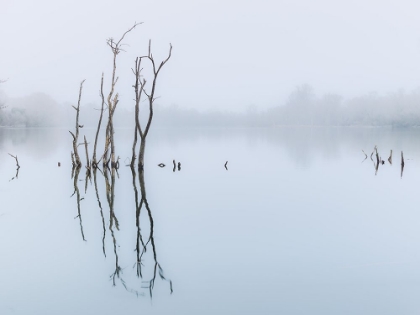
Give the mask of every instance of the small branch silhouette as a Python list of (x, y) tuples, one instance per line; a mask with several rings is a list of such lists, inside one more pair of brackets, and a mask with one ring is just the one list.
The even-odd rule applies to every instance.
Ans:
[(11, 181), (15, 179), (18, 179), (18, 177), (20, 166), (18, 160), (17, 155), (13, 155), (9, 153), (8, 154), (15, 159), (16, 163), (16, 174), (12, 179), (8, 180)]

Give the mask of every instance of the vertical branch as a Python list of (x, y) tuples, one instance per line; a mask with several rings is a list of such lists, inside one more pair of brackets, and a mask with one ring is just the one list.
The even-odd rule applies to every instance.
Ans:
[[(141, 23), (135, 23), (131, 28), (124, 33), (120, 39), (116, 42), (111, 38), (106, 41), (111, 50), (113, 54), (113, 68), (111, 82), (111, 86), (110, 91), (107, 98), (108, 114), (108, 122), (106, 131), (105, 148), (104, 147), (103, 161), (104, 165), (108, 165), (110, 159), (112, 168), (116, 167), (115, 150), (114, 136), (113, 117), (116, 108), (119, 101), (117, 92), (114, 96), (116, 82), (117, 84), (118, 78), (116, 75), (117, 65), (117, 58), (118, 54), (122, 51), (122, 42), (125, 36)], [(110, 149), (110, 156), (108, 159), (108, 153)]]
[(74, 158), (73, 165), (76, 167), (81, 167), (81, 161), (78, 152), (77, 148), (77, 144), (79, 133), (79, 121), (80, 105), (82, 92), (83, 84), (85, 81), (84, 79), (80, 84), (79, 94), (78, 103), (77, 107), (73, 106), (72, 106), (76, 111), (76, 117), (75, 134), (74, 134), (70, 131), (69, 131), (73, 138), (73, 148)]
[(140, 57), (149, 60), (152, 66), (153, 74), (153, 78), (150, 93), (147, 93), (143, 85), (143, 93), (147, 96), (149, 105), (149, 114), (146, 126), (143, 133), (141, 135), (141, 141), (139, 153), (139, 157), (138, 166), (139, 170), (142, 170), (144, 166), (144, 155), (146, 144), (146, 138), (148, 134), (153, 118), (154, 110), (153, 112), (153, 107), (155, 99), (156, 84), (159, 72), (162, 68), (168, 61), (171, 57), (172, 51), (172, 45), (170, 45), (168, 56), (165, 60), (163, 60), (157, 68), (151, 50), (151, 41), (149, 41), (149, 51), (147, 56)]
[(102, 103), (101, 107), (101, 111), (99, 119), (96, 133), (95, 138), (93, 154), (92, 161), (92, 167), (97, 168), (97, 165), (98, 163), (96, 159), (96, 152), (98, 137), (100, 130), (102, 122), (103, 114), (104, 110), (105, 100), (103, 91), (104, 73), (102, 73), (101, 82), (101, 86), (100, 91)]
[(134, 137), (132, 149), (132, 157), (130, 165), (132, 167), (134, 167), (134, 163), (136, 158), (135, 151), (136, 146), (137, 142), (137, 133), (139, 133), (141, 138), (143, 136), (143, 132), (140, 124), (139, 115), (140, 110), (139, 107), (143, 90), (146, 83), (146, 80), (141, 81), (141, 58), (137, 57), (135, 61), (135, 69), (132, 69), (135, 76), (135, 82), (134, 86), (135, 94), (135, 122)]

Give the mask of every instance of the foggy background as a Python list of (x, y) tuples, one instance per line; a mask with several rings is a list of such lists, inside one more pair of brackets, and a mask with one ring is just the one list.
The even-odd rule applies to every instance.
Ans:
[(101, 73), (105, 72), (105, 92), (111, 77), (112, 54), (105, 40), (110, 37), (117, 39), (136, 22), (145, 22), (125, 37), (125, 51), (119, 55), (118, 66), (120, 102), (116, 120), (124, 121), (134, 106), (133, 75), (131, 71), (136, 56), (147, 53), (148, 40), (152, 38), (152, 48), (155, 59), (159, 61), (167, 56), (170, 42), (173, 46), (173, 55), (160, 74), (157, 93), (160, 97), (156, 102), (156, 124), (169, 125), (276, 125), (280, 124), (309, 125), (385, 125), (411, 126), (419, 124), (420, 50), (420, 22), (417, 16), (420, 6), (416, 1), (354, 1), (350, 3), (338, 1), (184, 1), (110, 1), (21, 1), (1, 0), (0, 21), (0, 33), (3, 44), (0, 61), (0, 78), (8, 81), (0, 85), (0, 103), (9, 106), (1, 112), (1, 125), (26, 126), (51, 126), (72, 124), (74, 112), (70, 105), (76, 103), (80, 81), (86, 79), (83, 91), (81, 121), (88, 125), (97, 119), (99, 112), (91, 109), (100, 105), (99, 92)]

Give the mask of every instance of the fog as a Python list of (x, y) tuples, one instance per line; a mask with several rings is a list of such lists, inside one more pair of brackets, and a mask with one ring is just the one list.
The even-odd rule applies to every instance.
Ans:
[[(406, 102), (420, 85), (420, 23), (417, 14), (420, 5), (415, 0), (391, 1), (363, 1), (341, 2), (324, 0), (272, 1), (170, 1), (166, 0), (148, 1), (124, 0), (117, 2), (109, 0), (97, 1), (63, 0), (17, 1), (1, 0), (0, 21), (0, 33), (3, 45), (0, 61), (0, 78), (9, 80), (1, 86), (2, 91), (9, 99), (24, 98), (35, 93), (44, 93), (60, 104), (76, 102), (79, 81), (86, 79), (83, 98), (85, 104), (97, 103), (101, 73), (105, 72), (106, 83), (110, 81), (111, 53), (106, 44), (107, 37), (118, 37), (136, 22), (145, 22), (126, 38), (125, 52), (120, 54), (118, 64), (120, 108), (131, 108), (134, 94), (132, 87), (134, 77), (131, 72), (135, 57), (145, 53), (149, 39), (153, 39), (153, 49), (156, 60), (166, 56), (170, 42), (173, 46), (173, 56), (160, 76), (157, 93), (162, 107), (177, 106), (181, 110), (244, 112), (253, 107), (262, 112), (289, 102), (289, 96), (297, 86), (308, 83), (319, 96), (318, 101), (328, 94), (341, 95), (343, 103), (361, 104), (374, 93), (381, 99), (393, 100), (391, 96), (401, 89), (408, 91), (403, 98)], [(327, 102), (337, 102), (327, 97)]]
[[(284, 102), (267, 109), (261, 109), (256, 106), (249, 106), (242, 112), (215, 109), (209, 110), (188, 109), (175, 105), (167, 106), (156, 103), (153, 128), (215, 127), (265, 127), (288, 126), (321, 126), (368, 127), (372, 126), (379, 127), (387, 126), (398, 127), (420, 127), (420, 88), (410, 91), (400, 90), (383, 95), (374, 92), (347, 99), (337, 94), (330, 94), (318, 95), (310, 85), (300, 85), (293, 90)], [(36, 93), (25, 97), (17, 98), (7, 98), (3, 101), (6, 107), (0, 110), (0, 126), (7, 127), (59, 127), (73, 130), (75, 121), (75, 113), (70, 103), (61, 104), (48, 95), (41, 93)], [(89, 103), (81, 105), (79, 123), (86, 128), (96, 128), (100, 113), (100, 103)], [(117, 128), (134, 128), (134, 108), (121, 107), (117, 110), (114, 117), (114, 123)], [(146, 104), (142, 104), (141, 112), (147, 111)]]

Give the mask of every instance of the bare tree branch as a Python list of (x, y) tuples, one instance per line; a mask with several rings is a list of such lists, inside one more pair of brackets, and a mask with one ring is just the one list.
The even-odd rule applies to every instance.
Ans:
[[(144, 165), (144, 155), (146, 143), (146, 138), (150, 129), (151, 124), (153, 119), (154, 111), (154, 102), (156, 99), (155, 95), (157, 78), (160, 71), (164, 65), (168, 62), (171, 57), (172, 53), (172, 45), (170, 44), (169, 50), (168, 57), (162, 61), (156, 70), (155, 62), (151, 50), (151, 40), (149, 40), (149, 44), (148, 55), (137, 58), (141, 61), (143, 59), (147, 59), (151, 63), (153, 72), (153, 77), (150, 92), (147, 92), (145, 87), (146, 83), (144, 79), (141, 87), (142, 91), (147, 97), (149, 105), (149, 113), (146, 125), (144, 129), (141, 128), (140, 123), (138, 117), (136, 117), (136, 122), (138, 131), (140, 135), (141, 140), (140, 144), (138, 165), (139, 169), (143, 169)], [(138, 88), (138, 82), (140, 79), (140, 71), (135, 71), (136, 80), (135, 89)], [(136, 107), (140, 100), (136, 98)], [(135, 113), (139, 116), (139, 111)], [(136, 90), (136, 97), (138, 93)], [(137, 60), (136, 65), (137, 67)], [(132, 161), (133, 164), (133, 158)]]
[(74, 135), (71, 131), (69, 131), (70, 133), (73, 137), (73, 146), (74, 156), (73, 165), (78, 168), (81, 166), (81, 161), (78, 152), (77, 147), (78, 147), (77, 143), (79, 134), (79, 126), (80, 128), (79, 121), (80, 106), (82, 93), (84, 79), (80, 84), (79, 94), (78, 103), (77, 107), (73, 106), (72, 106), (76, 111), (76, 130)]

